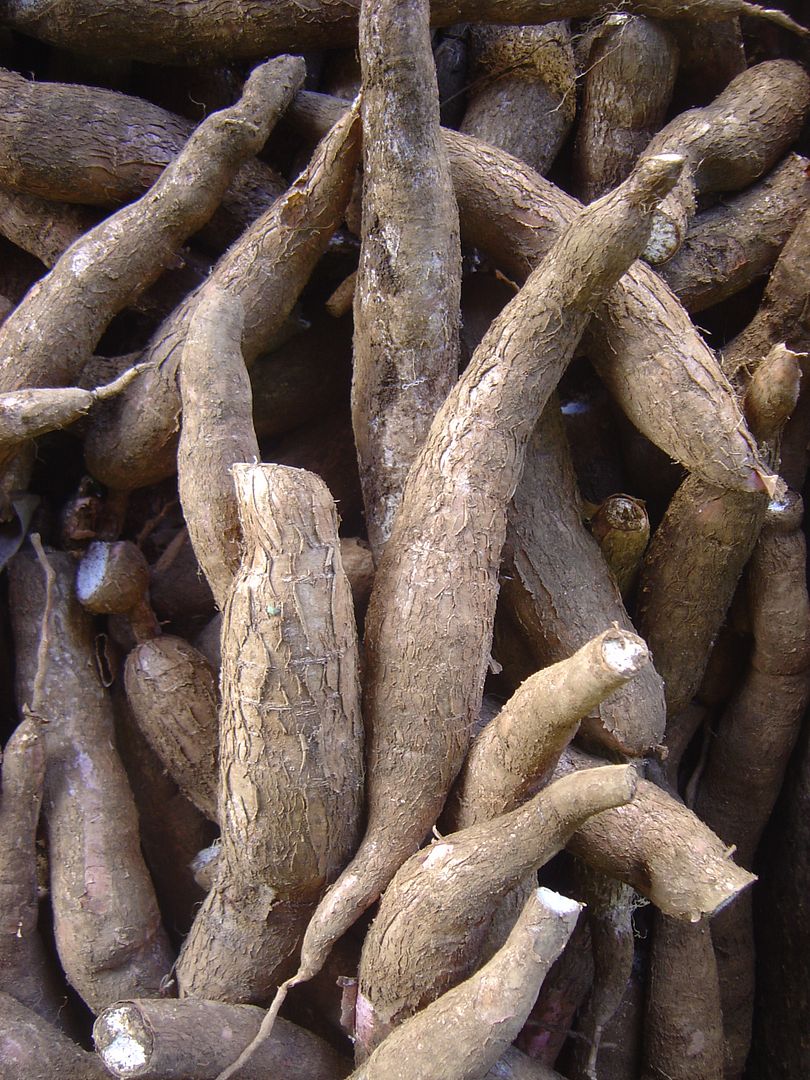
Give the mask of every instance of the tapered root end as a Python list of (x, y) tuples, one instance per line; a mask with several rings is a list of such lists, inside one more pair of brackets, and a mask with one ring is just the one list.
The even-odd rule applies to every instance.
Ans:
[(674, 187), (681, 175), (685, 161), (684, 156), (676, 153), (663, 153), (643, 158), (639, 161), (635, 169), (635, 183), (639, 191), (648, 193), (651, 198), (658, 200), (663, 199)]

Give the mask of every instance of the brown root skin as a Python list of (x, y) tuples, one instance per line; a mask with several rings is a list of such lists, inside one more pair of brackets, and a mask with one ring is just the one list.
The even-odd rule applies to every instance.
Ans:
[[(631, 766), (607, 766), (598, 774), (581, 773), (550, 785), (519, 809), (454, 833), (420, 851), (402, 866), (384, 893), (377, 916), (365, 938), (359, 972), (356, 1037), (359, 1049), (368, 1054), (385, 1038), (389, 1031), (471, 973), (479, 957), (483, 934), (499, 900), (529, 874), (554, 856), (583, 821), (604, 808), (626, 804), (633, 796), (637, 777)], [(404, 909), (410, 914), (406, 921), (401, 918)]]
[(55, 1027), (7, 993), (0, 992), (0, 1080), (55, 1080), (109, 1080), (109, 1074), (97, 1056), (83, 1050)]
[(695, 810), (725, 842), (736, 845), (742, 865), (751, 866), (761, 836), (779, 792), (810, 694), (810, 605), (805, 576), (806, 544), (800, 526), (790, 531), (765, 526), (748, 567), (748, 593), (754, 641), (749, 670), (719, 722), (701, 781)]
[[(30, 81), (15, 73), (0, 69), (0, 103), (3, 109), (3, 122), (0, 126), (0, 177), (4, 186), (43, 198), (112, 207), (140, 198), (182, 150), (194, 130), (194, 124), (144, 100), (97, 87)], [(284, 181), (268, 166), (249, 160), (240, 168), (206, 234), (212, 245), (220, 250), (234, 239), (284, 191)]]
[(573, 123), (576, 100), (575, 81), (576, 77), (570, 30), (567, 22), (555, 22), (544, 26), (504, 27), (477, 25), (471, 30), (471, 61), (469, 101), (459, 130), (520, 158), (543, 175), (551, 167)]
[[(0, 232), (20, 248), (35, 256), (48, 267), (52, 267), (67, 248), (98, 223), (101, 213), (88, 207), (44, 199), (38, 196), (5, 190), (0, 192)], [(155, 284), (130, 301), (130, 306), (152, 318), (164, 318), (190, 290), (200, 284), (210, 266), (205, 258), (186, 250), (176, 256)]]
[(106, 219), (71, 246), (0, 328), (0, 390), (15, 390), (24, 387), (69, 385), (75, 381), (113, 316), (160, 274), (184, 240), (210, 218), (239, 163), (261, 148), (278, 116), (303, 81), (304, 66), (300, 58), (282, 57), (258, 67), (249, 78), (239, 103), (204, 120), (143, 198)]
[[(643, 1080), (723, 1080), (723, 1023), (716, 963), (708, 919), (692, 924), (672, 919), (658, 912), (655, 917), (645, 1020)], [(740, 898), (739, 905), (747, 901), (747, 896)]]
[[(649, 170), (642, 166), (622, 186), (583, 212), (490, 329), (434, 421), (425, 444), (411, 469), (393, 531), (379, 564), (366, 623), (365, 648), (364, 719), (369, 730), (366, 834), (355, 856), (322, 900), (305, 934), (298, 973), (280, 988), (258, 1038), (266, 1036), (289, 985), (305, 981), (318, 971), (332, 945), (380, 894), (404, 860), (420, 845), (440, 811), (465, 756), (471, 727), (480, 707), (497, 597), (497, 572), (506, 530), (506, 510), (520, 471), (533, 425), (571, 356), (593, 305), (633, 258), (645, 237), (654, 206), (679, 175), (680, 160), (666, 155)], [(602, 238), (594, 252), (592, 235)]]
[(741, 73), (710, 105), (680, 114), (653, 138), (643, 156), (665, 152), (678, 152), (684, 155), (686, 163), (680, 182), (660, 208), (645, 258), (653, 264), (662, 263), (673, 256), (685, 241), (689, 221), (694, 215), (698, 195), (719, 191), (738, 190), (749, 185), (777, 162), (799, 135), (810, 101), (810, 77), (800, 65), (788, 60), (763, 62)]
[[(187, 933), (207, 890), (196, 883), (190, 863), (200, 851), (211, 845), (217, 832), (217, 827), (188, 801), (168, 774), (163, 763), (147, 742), (128, 707), (124, 691), (119, 679), (113, 695), (116, 743), (132, 789), (138, 813), (141, 844), (165, 925), (180, 936)], [(167, 991), (174, 993), (174, 980), (167, 980)]]
[(810, 289), (810, 271), (807, 264), (806, 253), (810, 244), (810, 209), (800, 219), (777, 260), (766, 287), (761, 304), (753, 320), (722, 352), (721, 357), (724, 372), (733, 381), (746, 381), (773, 346), (782, 343), (801, 354), (810, 350), (810, 305), (806, 302)]
[(776, 344), (757, 368), (746, 390), (743, 405), (747, 421), (752, 432), (760, 442), (776, 443), (782, 431), (798, 403), (802, 373), (799, 355), (782, 344)]
[(593, 983), (594, 968), (589, 928), (587, 918), (581, 915), (565, 949), (552, 966), (541, 988), (536, 1002), (516, 1043), (532, 1060), (547, 1066), (556, 1062), (573, 1025), (576, 1013), (582, 1004)]
[(240, 298), (213, 285), (202, 288), (187, 330), (178, 377), (182, 408), (182, 421), (177, 458), (179, 493), (191, 543), (220, 611), (223, 607), (241, 558), (241, 530), (231, 468), (235, 463), (257, 461), (261, 457), (252, 417), (252, 394), (241, 348), (245, 309)]
[[(241, 345), (245, 362), (249, 368), (286, 321), (317, 262), (341, 221), (352, 185), (359, 152), (359, 108), (345, 109), (346, 114), (317, 148), (308, 167), (280, 200), (254, 223), (219, 261), (208, 282), (240, 299), (246, 316)], [(155, 333), (142, 358), (150, 367), (114, 405), (98, 411), (85, 439), (85, 455), (91, 473), (110, 487), (128, 490), (170, 476), (176, 467), (176, 444), (181, 406), (176, 377), (189, 320), (197, 300), (196, 293), (183, 302)]]
[(423, 1080), (439, 1075), (448, 1080), (459, 1080), (484, 1074), (502, 1055), (519, 1032), (537, 996), (541, 982), (573, 931), (581, 905), (546, 889), (538, 889), (528, 901), (506, 944), (481, 970), (406, 1021), (381, 1044), (370, 1058), (352, 1074), (353, 1080)]
[[(103, 21), (91, 0), (8, 0), (4, 16), (9, 25), (31, 36), (80, 51), (157, 62), (193, 63), (200, 60), (254, 58), (289, 49), (352, 45), (356, 39), (358, 11), (356, 0), (324, 0), (309, 7), (307, 20), (302, 20), (300, 5), (294, 0), (277, 0), (271, 6), (253, 0), (248, 4), (234, 0), (225, 5), (219, 0), (197, 0), (193, 11), (173, 5), (156, 5), (149, 0), (130, 3), (119, 0), (106, 8)], [(547, 0), (433, 0), (430, 20), (436, 25), (449, 25), (461, 20), (500, 21), (519, 25), (598, 15), (607, 8), (603, 0)], [(697, 13), (702, 20), (720, 19), (737, 13), (763, 18), (803, 36), (809, 32), (781, 11), (764, 8), (744, 0), (631, 0), (625, 5), (638, 13), (665, 19), (693, 18)]]
[(239, 1001), (264, 999), (287, 973), (308, 918), (326, 884), (337, 876), (357, 844), (362, 806), (363, 772), (357, 646), (350, 589), (341, 565), (334, 503), (320, 479), (303, 471), (280, 466), (239, 464), (233, 467), (245, 552), (223, 614), (220, 737), (220, 818), (222, 838), (216, 881), (186, 940), (176, 969), (180, 995)]
[[(228, 1063), (237, 1048), (248, 1044), (260, 1025), (264, 1011), (253, 1006), (188, 998), (180, 1000), (143, 999), (119, 1002), (103, 1011), (95, 1021), (93, 1035), (96, 1052), (110, 1073), (122, 1080), (135, 1076), (143, 1080), (212, 1080)], [(351, 1064), (318, 1037), (280, 1017), (274, 1032), (274, 1038), (266, 1043), (240, 1075), (243, 1080), (260, 1080), (269, 1075), (298, 1080), (340, 1080), (351, 1072)]]
[(796, 154), (791, 154), (763, 180), (738, 196), (725, 199), (717, 206), (697, 215), (693, 220), (683, 246), (658, 272), (690, 313), (695, 314), (739, 292), (753, 281), (769, 272), (798, 222), (810, 205), (810, 161)]
[(675, 92), (676, 109), (684, 109), (708, 104), (722, 92), (734, 78), (748, 67), (739, 14), (709, 21), (698, 16), (685, 20), (674, 20), (669, 24), (678, 44), (680, 55)]
[[(563, 661), (611, 624), (616, 624), (626, 633), (634, 630), (596, 542), (583, 525), (580, 502), (558, 406), (554, 397), (545, 409), (530, 441), (523, 474), (510, 504), (501, 591), (502, 600), (524, 634), (538, 667)], [(602, 701), (582, 723), (581, 733), (613, 750), (640, 756), (662, 741), (665, 724), (664, 689), (660, 676), (651, 663), (626, 685)]]
[[(651, 171), (636, 172), (623, 186), (585, 210), (490, 329), (434, 421), (426, 443), (411, 470), (394, 530), (379, 566), (367, 618), (364, 716), (372, 734), (368, 750), (368, 827), (361, 848), (336, 885), (328, 893), (310, 927), (302, 956), (302, 971), (315, 969), (329, 946), (381, 892), (405, 857), (418, 847), (437, 816), (466, 753), (471, 723), (480, 706), (497, 593), (497, 570), (506, 529), (506, 508), (520, 471), (533, 423), (569, 360), (593, 304), (619, 273), (643, 238), (656, 198), (671, 186), (679, 170), (678, 158), (662, 158)], [(589, 238), (597, 233), (604, 243), (595, 255)], [(403, 760), (402, 745), (412, 750)]]
[(589, 921), (594, 962), (594, 981), (589, 998), (580, 1012), (577, 1025), (578, 1038), (574, 1040), (572, 1048), (573, 1065), (569, 1067), (575, 1080), (593, 1080), (603, 1074), (600, 1065), (600, 1051), (605, 1030), (617, 1011), (624, 997), (632, 971), (634, 960), (635, 935), (632, 918), (638, 899), (632, 888), (605, 875), (591, 872), (580, 863), (578, 876)]
[(360, 55), (363, 80), (363, 174), (361, 254), (354, 300), (354, 362), (352, 386), (352, 414), (370, 545), (377, 562), (389, 537), (408, 471), (458, 373), (461, 260), (457, 205), (453, 194), (447, 154), (440, 132), (438, 95), (430, 35), (428, 0), (378, 0), (360, 5)]
[[(710, 647), (724, 619), (740, 577), (754, 547), (769, 503), (765, 494), (746, 494), (712, 487), (693, 475), (687, 478), (676, 493), (651, 542), (640, 575), (636, 619), (664, 681), (668, 715), (675, 717), (687, 707), (698, 687), (708, 659)], [(685, 565), (691, 569), (687, 576), (683, 571)]]
[(597, 32), (584, 64), (582, 97), (574, 153), (574, 173), (578, 195), (586, 203), (610, 190), (628, 175), (639, 155), (662, 125), (672, 94), (678, 62), (678, 49), (669, 29), (646, 18), (618, 13), (607, 17)]
[(649, 654), (643, 640), (628, 631), (615, 628), (606, 631), (581, 648), (570, 658), (537, 672), (523, 683), (499, 713), (473, 742), (443, 814), (443, 831), (462, 829), (514, 809), (553, 768), (559, 755), (577, 731), (580, 720), (605, 698), (635, 676), (649, 661)]
[(182, 639), (171, 635), (142, 642), (127, 656), (124, 673), (127, 699), (138, 726), (183, 794), (210, 820), (218, 821), (217, 798), (217, 772), (219, 727), (217, 711), (217, 685), (212, 671), (203, 655)]
[(158, 994), (172, 959), (141, 852), (136, 810), (121, 763), (113, 746), (112, 707), (97, 672), (92, 618), (77, 603), (74, 590), (75, 564), (69, 555), (52, 551), (46, 556), (54, 572), (54, 582), (46, 589), (42, 567), (29, 552), (19, 553), (10, 565), (18, 701), (30, 701), (37, 686), (36, 712), (48, 722), (44, 732), (47, 763), (44, 809), (50, 858), (51, 890), (57, 947), (67, 978), (91, 1008), (97, 1009), (127, 994)]
[(37, 869), (36, 835), (45, 777), (45, 748), (39, 720), (29, 716), (20, 723), (4, 748), (2, 771), (2, 799), (0, 803), (0, 968), (0, 991), (12, 993), (16, 999), (50, 1022), (61, 1026), (60, 1013), (64, 1007), (65, 1000), (38, 930), (39, 903)]
[(149, 585), (149, 567), (141, 550), (131, 541), (108, 542), (95, 540), (89, 546), (83, 556), (77, 571), (76, 587), (77, 599), (89, 611), (95, 614), (125, 613), (143, 602), (148, 593)]
[(630, 496), (618, 494), (610, 496), (599, 505), (590, 520), (591, 533), (595, 538), (623, 596), (627, 595), (633, 588), (643, 556), (649, 542), (650, 526), (644, 502)]
[[(567, 847), (594, 868), (627, 883), (658, 906), (665, 914), (688, 921), (696, 921), (703, 916), (715, 913), (755, 880), (754, 876), (730, 860), (731, 852), (723, 842), (687, 808), (648, 781), (639, 780), (634, 799), (625, 806), (594, 816), (574, 834)], [(602, 764), (601, 759), (568, 748), (553, 775), (562, 776), (578, 768), (591, 768)]]
[(528, 1057), (512, 1045), (486, 1074), (484, 1080), (563, 1080), (559, 1073)]
[(108, 385), (90, 391), (76, 387), (22, 389), (0, 394), (0, 457), (9, 459), (21, 443), (52, 431), (63, 429), (85, 416), (98, 402), (110, 400), (123, 391), (134, 381), (141, 369), (137, 365), (128, 368)]

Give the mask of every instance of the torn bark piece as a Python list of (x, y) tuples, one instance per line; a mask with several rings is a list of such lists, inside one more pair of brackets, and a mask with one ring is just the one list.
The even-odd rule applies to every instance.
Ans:
[(303, 471), (280, 466), (243, 464), (233, 467), (246, 552), (224, 611), (220, 751), (220, 817), (222, 841), (215, 882), (188, 935), (176, 968), (180, 995), (234, 1001), (262, 1001), (287, 974), (308, 918), (327, 883), (338, 875), (357, 843), (362, 801), (363, 768), (356, 639), (350, 589), (342, 569), (334, 503), (319, 478)]
[(590, 48), (583, 59), (582, 96), (573, 163), (577, 194), (586, 203), (602, 195), (626, 178), (639, 155), (662, 126), (671, 99), (678, 62), (678, 49), (669, 27), (643, 17), (616, 13), (608, 16), (594, 34)]
[[(232, 294), (243, 303), (245, 318), (242, 340), (243, 357), (249, 368), (268, 344), (292, 310), (313, 269), (340, 224), (350, 192), (359, 153), (359, 119), (356, 107), (340, 120), (315, 151), (312, 160), (283, 198), (253, 224), (218, 262), (208, 283)], [(158, 328), (142, 358), (151, 365), (115, 406), (101, 411), (87, 432), (84, 451), (91, 473), (109, 486), (125, 490), (147, 485), (172, 474), (176, 467), (176, 450), (181, 404), (177, 384), (177, 373), (190, 317), (198, 299), (194, 293)]]
[(361, 253), (354, 299), (354, 355), (352, 411), (369, 540), (376, 561), (389, 537), (408, 472), (458, 374), (461, 259), (457, 211), (445, 148), (440, 132), (437, 84), (429, 31), (428, 0), (384, 1), (361, 5), (360, 54), (363, 77), (363, 205)]
[(576, 75), (569, 23), (562, 21), (539, 26), (503, 27), (476, 25), (471, 28), (471, 61), (467, 107), (459, 130), (518, 157), (543, 175), (553, 163), (573, 123), (576, 105)]
[(580, 904), (545, 889), (537, 889), (528, 902), (504, 947), (477, 973), (436, 1000), (393, 1032), (364, 1064), (352, 1074), (352, 1080), (428, 1080), (440, 1074), (446, 1080), (463, 1080), (484, 1074), (504, 1054), (523, 1025), (548, 970), (567, 942), (579, 914)]
[(172, 959), (141, 852), (134, 802), (113, 743), (111, 703), (97, 673), (92, 618), (78, 605), (74, 589), (75, 565), (69, 554), (49, 551), (47, 558), (55, 577), (46, 587), (42, 568), (31, 553), (19, 553), (9, 566), (17, 666), (17, 697), (24, 703), (36, 698), (36, 713), (48, 722), (44, 734), (47, 763), (44, 808), (50, 858), (51, 890), (57, 948), (67, 978), (94, 1011), (129, 993), (158, 995)]
[(652, 264), (663, 263), (677, 252), (685, 240), (690, 220), (695, 214), (697, 195), (719, 191), (739, 190), (749, 185), (777, 162), (798, 136), (810, 102), (810, 76), (797, 64), (787, 59), (762, 63), (740, 73), (710, 105), (683, 113), (670, 122), (650, 143), (645, 153), (678, 152), (685, 154), (687, 163), (678, 185), (660, 207), (651, 239), (644, 256)]

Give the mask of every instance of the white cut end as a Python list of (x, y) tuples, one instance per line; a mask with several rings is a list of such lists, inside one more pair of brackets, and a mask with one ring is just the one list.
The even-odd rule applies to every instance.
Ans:
[(137, 1013), (129, 1005), (106, 1010), (100, 1019), (101, 1029), (96, 1035), (97, 1051), (105, 1066), (117, 1076), (124, 1077), (136, 1076), (147, 1063), (147, 1052), (139, 1039), (144, 1033), (143, 1025)]
[(77, 597), (82, 604), (89, 602), (99, 588), (103, 585), (109, 562), (110, 546), (107, 542), (96, 541), (90, 544), (79, 565), (76, 582)]
[(563, 917), (577, 915), (583, 906), (577, 901), (544, 887), (539, 887), (536, 892), (537, 900), (544, 908), (553, 913)]
[(602, 657), (607, 667), (618, 674), (629, 676), (635, 674), (649, 659), (649, 654), (646, 644), (639, 638), (628, 635), (616, 636), (604, 640), (602, 647)]
[(656, 211), (653, 217), (653, 222), (648, 242), (641, 257), (653, 266), (664, 262), (673, 256), (679, 249), (681, 242), (681, 232), (676, 223), (660, 211)]

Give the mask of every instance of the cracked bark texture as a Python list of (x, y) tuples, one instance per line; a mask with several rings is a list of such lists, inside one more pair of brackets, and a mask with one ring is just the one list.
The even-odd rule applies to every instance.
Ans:
[[(670, 456), (722, 486), (758, 489), (757, 473), (763, 469), (732, 394), (714, 356), (674, 296), (646, 264), (636, 263), (597, 311), (586, 334), (589, 354), (610, 390), (636, 427)], [(460, 133), (444, 130), (458, 204), (463, 238), (473, 246), (482, 248), (514, 279), (523, 281), (576, 214), (580, 204), (513, 157)], [(348, 109), (345, 101), (301, 91), (288, 112), (296, 128), (316, 137), (324, 136)], [(136, 417), (151, 410), (150, 401), (158, 395), (174, 395), (170, 381), (167, 386), (152, 386), (128, 416), (129, 443), (139, 444)], [(161, 433), (150, 437), (160, 446), (169, 441), (167, 413), (177, 405), (162, 405)], [(173, 469), (171, 453), (165, 450), (158, 479)], [(128, 486), (127, 469), (111, 486)], [(158, 448), (152, 444), (148, 458), (159, 458)], [(111, 453), (99, 454), (99, 470)]]
[(689, 312), (697, 313), (739, 292), (753, 281), (768, 274), (797, 224), (810, 205), (810, 161), (796, 154), (791, 154), (766, 177), (737, 197), (725, 199), (717, 206), (698, 214), (693, 220), (685, 241), (679, 252), (660, 269), (661, 275)]
[(608, 16), (596, 32), (585, 60), (582, 76), (582, 95), (573, 160), (574, 178), (578, 194), (586, 203), (602, 195), (626, 178), (639, 155), (662, 126), (671, 100), (678, 63), (678, 48), (669, 29), (649, 19), (618, 13)]
[[(501, 585), (503, 599), (512, 618), (521, 629), (538, 666), (562, 662), (611, 624), (631, 633), (634, 629), (596, 541), (583, 525), (581, 505), (556, 396), (544, 410), (530, 440), (524, 471), (510, 504)], [(601, 701), (582, 721), (581, 733), (613, 749), (632, 754), (642, 754), (662, 740), (665, 726), (664, 687), (659, 673), (650, 663), (631, 681)]]
[[(185, 0), (170, 3), (147, 0), (108, 0), (102, 12), (92, 0), (6, 0), (4, 15), (8, 24), (31, 36), (80, 51), (160, 62), (196, 63), (201, 60), (258, 57), (285, 50), (354, 44), (357, 34), (358, 0), (311, 0), (304, 9), (299, 0), (276, 0), (271, 4), (257, 0)], [(520, 25), (597, 15), (605, 9), (604, 0), (432, 0), (431, 21), (437, 25), (450, 25), (461, 20), (496, 21)], [(743, 0), (627, 0), (626, 6), (640, 14), (661, 18), (691, 18), (697, 11), (705, 21), (740, 13), (761, 14), (782, 25), (797, 26), (780, 12), (768, 12)]]
[[(113, 207), (140, 197), (180, 152), (195, 129), (194, 124), (144, 100), (102, 88), (54, 83), (29, 82), (18, 74), (0, 69), (0, 103), (3, 109), (0, 124), (0, 181), (8, 188), (48, 199)], [(206, 238), (220, 248), (234, 239), (284, 191), (284, 181), (268, 166), (255, 160), (242, 164), (223, 197), (223, 205)]]
[(651, 263), (661, 263), (672, 257), (683, 244), (699, 196), (718, 191), (734, 191), (746, 187), (779, 161), (799, 135), (810, 103), (810, 77), (800, 65), (788, 60), (766, 61), (744, 71), (709, 105), (680, 114), (652, 139), (644, 155), (675, 151), (686, 156), (686, 165), (678, 185), (661, 205), (645, 257)]
[(653, 207), (678, 174), (679, 159), (664, 156), (653, 169), (636, 171), (620, 189), (584, 210), (519, 293), (494, 322), (435, 419), (429, 435), (410, 472), (394, 530), (379, 565), (366, 621), (365, 648), (364, 718), (368, 729), (368, 826), (359, 851), (319, 907), (305, 938), (299, 977), (316, 972), (330, 946), (380, 894), (405, 858), (417, 849), (438, 816), (467, 750), (471, 726), (480, 709), (498, 590), (498, 570), (506, 529), (506, 511), (522, 468), (527, 443), (537, 416), (569, 361), (594, 305), (630, 262), (646, 236)]
[(576, 76), (569, 24), (564, 20), (543, 26), (501, 27), (477, 25), (470, 29), (470, 88), (467, 107), (459, 130), (514, 155), (543, 175), (551, 167), (573, 123), (576, 105)]
[[(277, 333), (292, 310), (313, 269), (341, 222), (350, 193), (359, 154), (359, 118), (356, 108), (348, 110), (314, 152), (312, 160), (285, 195), (252, 225), (217, 263), (208, 281), (242, 301), (245, 319), (241, 345), (244, 359), (249, 368)], [(107, 486), (127, 490), (155, 482), (172, 474), (176, 466), (176, 451), (181, 405), (176, 379), (190, 318), (198, 300), (198, 292), (187, 298), (156, 332), (141, 357), (150, 366), (112, 408), (100, 410), (86, 434), (85, 453), (89, 471)]]
[(17, 669), (17, 700), (33, 704), (47, 724), (44, 730), (47, 763), (44, 810), (50, 859), (51, 889), (57, 949), (68, 980), (93, 1011), (128, 994), (157, 995), (172, 963), (151, 882), (141, 856), (136, 807), (113, 742), (112, 705), (97, 672), (92, 618), (78, 605), (74, 590), (75, 565), (70, 555), (54, 551), (47, 554), (55, 575), (39, 704), (30, 702), (38, 665), (38, 650), (47, 595), (43, 571), (35, 557), (27, 552), (18, 554), (9, 566)]
[[(631, 766), (607, 766), (598, 772), (575, 774), (547, 787), (522, 807), (443, 837), (410, 858), (399, 870), (385, 892), (376, 918), (365, 937), (359, 970), (356, 1036), (358, 1053), (368, 1054), (397, 1026), (472, 973), (480, 959), (482, 944), (496, 906), (516, 885), (558, 853), (573, 831), (594, 813), (629, 802), (635, 790), (636, 775)], [(530, 890), (527, 903), (536, 890)]]
[(435, 415), (458, 375), (461, 259), (457, 209), (439, 123), (438, 91), (429, 30), (428, 0), (364, 0), (360, 18), (360, 55), (362, 75), (363, 173), (361, 254), (354, 300), (354, 370), (352, 388), (352, 414), (370, 545), (377, 561), (388, 540), (410, 466), (427, 435)]
[(535, 1001), (543, 979), (572, 934), (581, 905), (546, 889), (538, 889), (527, 903), (506, 944), (482, 969), (404, 1023), (379, 1046), (373, 1055), (350, 1076), (352, 1080), (471, 1080), (486, 1074), (505, 1052), (523, 1025)]
[(193, 925), (176, 967), (180, 995), (238, 1002), (264, 1000), (287, 973), (307, 921), (323, 889), (342, 869), (357, 844), (362, 806), (363, 771), (357, 645), (350, 588), (342, 569), (334, 504), (321, 480), (309, 473), (280, 466), (243, 464), (233, 467), (246, 553), (223, 612), (220, 741), (220, 818), (222, 838), (216, 881)]

